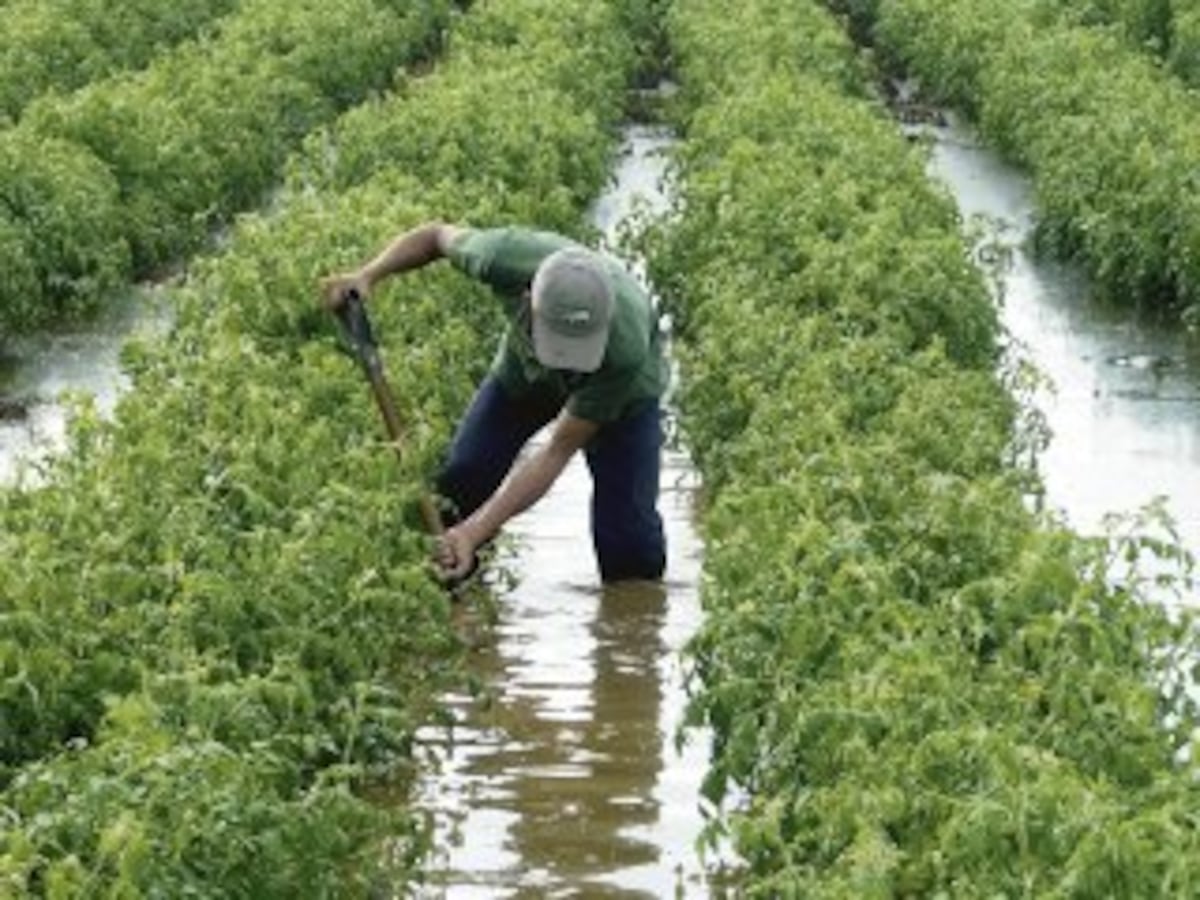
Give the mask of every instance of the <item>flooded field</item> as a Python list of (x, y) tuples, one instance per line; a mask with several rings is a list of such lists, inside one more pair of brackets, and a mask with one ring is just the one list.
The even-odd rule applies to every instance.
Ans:
[[(476, 653), (475, 668), (490, 702), (459, 696), (449, 698), (456, 726), (425, 729), (423, 750), (440, 770), (423, 785), (423, 800), (438, 821), (438, 852), (426, 897), (708, 897), (704, 862), (694, 846), (703, 826), (699, 788), (707, 763), (707, 734), (695, 730), (681, 749), (675, 745), (687, 698), (680, 649), (701, 622), (697, 588), (702, 549), (691, 525), (697, 476), (684, 454), (671, 451), (665, 455), (660, 504), (668, 538), (668, 570), (665, 584), (633, 583), (601, 588), (595, 566), (588, 523), (591, 481), (582, 459), (575, 460), (543, 501), (512, 523), (519, 549), (514, 565), (520, 584), (502, 596), (494, 639)], [(611, 189), (597, 201), (592, 218), (611, 240), (640, 196), (650, 209), (661, 208), (660, 182), (669, 135), (652, 129), (632, 128)]]
[(1093, 299), (1086, 279), (1076, 268), (1034, 258), (1026, 243), (1034, 224), (1033, 194), (1027, 179), (977, 142), (968, 128), (953, 125), (935, 130), (931, 173), (949, 186), (965, 217), (984, 216), (988, 230), (1012, 251), (1002, 275), (1002, 319), (1014, 342), (1051, 382), (1034, 397), (1054, 437), (1038, 461), (1045, 480), (1049, 505), (1062, 511), (1070, 525), (1086, 534), (1099, 533), (1107, 513), (1131, 513), (1159, 497), (1176, 523), (1181, 541), (1193, 554), (1200, 552), (1200, 341), (1186, 337), (1181, 326), (1163, 324), (1125, 309), (1108, 308)]
[[(706, 822), (699, 795), (707, 757), (707, 732), (690, 730), (677, 746), (688, 691), (680, 650), (700, 623), (699, 576), (703, 550), (692, 524), (697, 477), (686, 456), (673, 448), (665, 457), (660, 507), (668, 530), (669, 562), (667, 582), (600, 588), (587, 527), (590, 480), (581, 459), (571, 466), (544, 501), (514, 523), (516, 585), (499, 597), (499, 620), (472, 660), (482, 695), (445, 698), (455, 725), (423, 729), (419, 751), (429, 773), (417, 797), (436, 822), (437, 844), (424, 897), (704, 897), (720, 893), (711, 875), (724, 860), (701, 855), (695, 844)], [(1079, 531), (1097, 533), (1109, 512), (1130, 512), (1160, 497), (1187, 548), (1200, 553), (1200, 354), (1179, 329), (1095, 303), (1085, 278), (1074, 268), (1036, 259), (1025, 246), (1034, 221), (1031, 189), (1023, 176), (976, 143), (968, 129), (955, 125), (934, 129), (931, 174), (948, 184), (965, 216), (983, 216), (1012, 253), (1001, 275), (1004, 322), (1013, 340), (1052, 384), (1034, 397), (1054, 436), (1039, 460), (1050, 503)], [(135, 330), (164, 327), (152, 295), (132, 294), (126, 303), (84, 331), (25, 337), (0, 352), (0, 481), (12, 482), (23, 464), (61, 445), (65, 419), (62, 391), (91, 393), (102, 413), (110, 412), (126, 382), (119, 368), (119, 347)], [(661, 180), (671, 136), (660, 129), (631, 127), (612, 187), (593, 208), (593, 221), (612, 241), (640, 197), (650, 211), (662, 208)]]

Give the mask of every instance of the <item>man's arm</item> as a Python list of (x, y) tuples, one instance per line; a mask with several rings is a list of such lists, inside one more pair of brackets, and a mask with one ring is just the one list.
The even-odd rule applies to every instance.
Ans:
[(462, 230), (459, 226), (438, 222), (430, 222), (397, 236), (382, 252), (359, 270), (371, 287), (388, 276), (422, 267), (445, 256), (450, 245)]
[(564, 410), (555, 421), (549, 440), (520, 462), (488, 501), (461, 523), (447, 532), (439, 548), (439, 561), (447, 577), (462, 577), (470, 570), (476, 548), (495, 535), (506, 522), (538, 501), (547, 491), (564, 469), (574, 453), (588, 443), (600, 428), (599, 424), (572, 415)]
[(352, 289), (364, 297), (368, 296), (375, 285), (386, 277), (420, 268), (447, 255), (450, 245), (465, 229), (460, 226), (435, 221), (429, 222), (396, 236), (383, 251), (356, 271), (323, 278), (320, 284), (324, 303), (330, 309), (338, 308)]

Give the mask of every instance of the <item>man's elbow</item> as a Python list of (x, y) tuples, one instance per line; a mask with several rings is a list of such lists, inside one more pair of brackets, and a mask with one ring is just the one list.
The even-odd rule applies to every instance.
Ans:
[(445, 257), (448, 253), (451, 245), (465, 229), (459, 226), (439, 221), (429, 223), (426, 227), (431, 231), (434, 245), (439, 255)]
[(565, 465), (573, 454), (587, 445), (599, 430), (600, 425), (565, 412), (552, 431), (547, 447), (550, 452)]

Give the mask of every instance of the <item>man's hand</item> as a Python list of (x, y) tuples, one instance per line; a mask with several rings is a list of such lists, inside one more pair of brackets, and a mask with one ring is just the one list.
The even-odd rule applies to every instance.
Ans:
[(429, 222), (395, 237), (385, 249), (355, 272), (341, 273), (321, 279), (320, 284), (322, 306), (334, 313), (341, 307), (352, 289), (365, 299), (375, 284), (392, 275), (417, 269), (446, 256), (451, 244), (465, 231), (463, 227), (437, 222)]
[(322, 306), (332, 312), (336, 312), (344, 303), (352, 291), (356, 293), (365, 300), (371, 291), (371, 280), (362, 272), (363, 271), (338, 274), (321, 279), (319, 284), (320, 288)]
[(476, 550), (482, 541), (477, 538), (472, 528), (466, 522), (449, 529), (439, 537), (436, 552), (440, 577), (446, 582), (461, 580), (470, 574), (475, 564)]

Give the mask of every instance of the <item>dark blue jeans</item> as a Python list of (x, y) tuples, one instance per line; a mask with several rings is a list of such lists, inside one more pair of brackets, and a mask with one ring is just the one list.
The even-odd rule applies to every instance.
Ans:
[[(662, 431), (660, 410), (656, 401), (650, 401), (623, 419), (604, 425), (584, 450), (593, 481), (591, 523), (593, 542), (603, 582), (635, 578), (660, 579), (665, 569), (665, 541), (662, 523), (656, 507), (659, 486)], [(481, 384), (451, 444), (448, 459), (437, 480), (439, 493), (453, 502), (460, 517), (466, 517), (485, 502), (503, 481), (522, 447), (537, 431), (557, 416), (563, 403), (555, 398), (536, 394), (517, 398), (510, 395), (493, 375)]]

